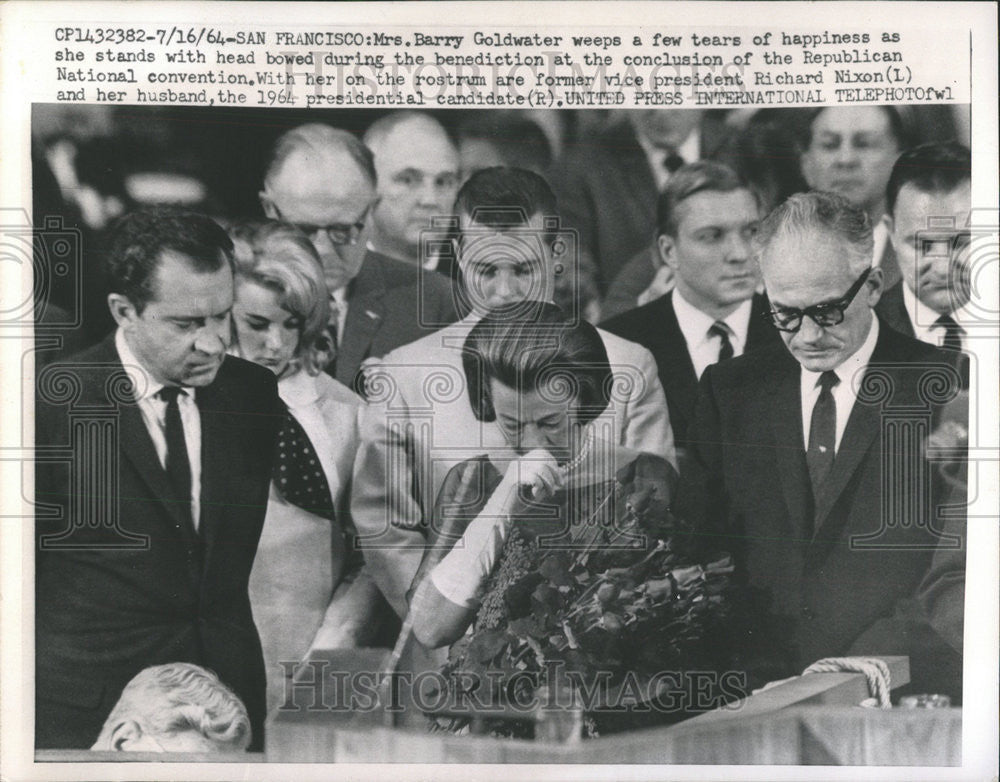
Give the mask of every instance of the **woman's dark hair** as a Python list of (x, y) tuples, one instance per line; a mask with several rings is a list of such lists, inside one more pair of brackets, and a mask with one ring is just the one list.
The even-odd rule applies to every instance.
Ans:
[(537, 391), (553, 401), (577, 402), (576, 423), (587, 424), (601, 414), (608, 406), (614, 378), (603, 341), (596, 329), (587, 322), (570, 319), (557, 305), (539, 302), (529, 314), (512, 318), (507, 310), (494, 310), (473, 327), (463, 346), (463, 364), (471, 405), (478, 421), (491, 422), (496, 420), (490, 385), (492, 379), (521, 392)]

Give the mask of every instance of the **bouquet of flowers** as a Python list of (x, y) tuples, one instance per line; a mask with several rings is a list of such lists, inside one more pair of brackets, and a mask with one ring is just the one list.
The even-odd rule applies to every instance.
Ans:
[[(601, 710), (619, 711), (671, 696), (686, 670), (720, 670), (725, 664), (724, 627), (732, 562), (727, 554), (699, 558), (688, 527), (672, 515), (653, 481), (643, 480), (627, 467), (620, 472), (604, 497), (595, 500), (596, 509), (572, 525), (569, 535), (545, 544), (552, 525), (516, 523), (508, 534), (506, 555), (486, 585), (486, 594), (471, 632), (453, 646), (444, 672), (452, 704), (461, 698), (457, 688), (477, 687), (476, 702), (494, 707), (514, 703), (523, 707), (556, 685), (552, 675), (558, 674), (560, 687), (583, 695), (589, 736), (601, 730)], [(528, 735), (508, 720), (490, 720), (489, 730), (496, 735)], [(470, 720), (453, 717), (436, 720), (437, 727), (458, 731)]]

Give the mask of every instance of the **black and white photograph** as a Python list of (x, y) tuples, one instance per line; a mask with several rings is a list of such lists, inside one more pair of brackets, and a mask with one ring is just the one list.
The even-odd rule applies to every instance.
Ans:
[[(981, 779), (997, 774), (997, 288), (996, 37), (979, 49), (993, 5), (908, 3), (805, 4), (620, 3), (627, 16), (609, 22), (608, 4), (570, 3), (176, 4), (173, 16), (142, 3), (100, 5), (114, 17), (80, 13), (89, 3), (13, 4), (38, 52), (22, 71), (45, 73), (8, 96), (4, 148), (24, 157), (4, 174), (1, 339), (4, 383), (4, 623), (17, 629), (3, 650), (5, 779), (152, 779), (459, 777), (798, 779), (802, 778)], [(914, 11), (906, 25), (890, 6)]]

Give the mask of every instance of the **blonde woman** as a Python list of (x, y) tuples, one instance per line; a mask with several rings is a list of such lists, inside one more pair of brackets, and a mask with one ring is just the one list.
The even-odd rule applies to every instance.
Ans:
[(362, 572), (362, 556), (356, 549), (349, 507), (351, 471), (358, 442), (357, 414), (364, 401), (353, 392), (323, 372), (335, 349), (327, 333), (329, 305), (321, 264), (309, 239), (292, 226), (274, 221), (235, 226), (236, 285), (233, 312), (234, 348), (240, 356), (270, 369), (279, 378), (279, 394), (288, 409), (281, 433), (264, 527), (250, 580), (250, 596), (267, 666), (269, 710), (281, 702), (289, 662), (303, 660), (321, 629), (324, 646), (355, 646), (377, 595), (372, 582)]

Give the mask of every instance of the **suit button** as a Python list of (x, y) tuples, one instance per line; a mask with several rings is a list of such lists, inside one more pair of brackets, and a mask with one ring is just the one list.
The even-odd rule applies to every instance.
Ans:
[(810, 620), (814, 619), (815, 615), (811, 608), (807, 605), (803, 604), (801, 607), (801, 614), (805, 619)]

